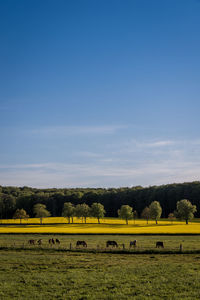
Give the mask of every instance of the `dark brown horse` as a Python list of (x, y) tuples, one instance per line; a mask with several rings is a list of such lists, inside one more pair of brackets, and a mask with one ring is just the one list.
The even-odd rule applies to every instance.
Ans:
[(86, 248), (87, 248), (87, 243), (84, 241), (77, 241), (76, 246), (77, 247), (82, 246)]
[(106, 243), (106, 247), (113, 246), (111, 247), (116, 247), (117, 249), (118, 245), (116, 241), (107, 241)]
[(156, 248), (160, 248), (158, 247), (164, 248), (164, 243), (162, 241), (158, 241), (157, 243), (156, 241)]
[(60, 245), (60, 240), (56, 238), (55, 243), (56, 241), (56, 244)]
[(28, 241), (28, 244), (33, 245), (35, 245), (35, 240), (31, 239)]
[(136, 247), (137, 245), (137, 240), (133, 240), (135, 241), (130, 241), (130, 249), (132, 247)]
[(51, 245), (55, 244), (55, 242), (53, 238), (52, 238), (50, 239), (49, 240), (49, 244)]

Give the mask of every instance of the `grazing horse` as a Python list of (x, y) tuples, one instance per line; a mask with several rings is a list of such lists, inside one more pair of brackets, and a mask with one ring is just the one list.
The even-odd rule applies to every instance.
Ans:
[(49, 239), (49, 244), (51, 245), (55, 244), (55, 242), (53, 238), (51, 239)]
[(77, 247), (82, 246), (86, 248), (87, 248), (87, 243), (84, 241), (77, 241), (76, 246)]
[(137, 245), (137, 240), (133, 240), (135, 241), (130, 241), (130, 249), (132, 247), (136, 247)]
[(28, 241), (28, 244), (33, 245), (35, 245), (35, 240), (31, 239)]
[(37, 242), (38, 245), (42, 245), (42, 239), (39, 239)]
[(117, 249), (118, 245), (116, 241), (107, 241), (106, 243), (106, 247), (113, 246), (111, 247), (116, 247)]
[(55, 242), (57, 243), (55, 244), (60, 244), (60, 240), (56, 238)]
[(158, 241), (157, 243), (156, 241), (156, 248), (160, 248), (158, 247), (164, 248), (164, 243), (162, 241)]

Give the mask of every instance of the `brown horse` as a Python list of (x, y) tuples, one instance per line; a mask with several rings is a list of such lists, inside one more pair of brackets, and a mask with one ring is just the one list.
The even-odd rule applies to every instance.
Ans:
[(116, 241), (107, 241), (106, 243), (106, 247), (113, 246), (111, 247), (116, 247), (117, 249), (118, 245)]
[(157, 243), (156, 241), (156, 248), (160, 248), (158, 247), (164, 248), (164, 243), (162, 241), (158, 241)]
[(82, 246), (86, 248), (87, 248), (87, 243), (84, 241), (77, 241), (76, 246), (77, 247)]
[(60, 245), (60, 240), (56, 238), (55, 243), (56, 241), (56, 244)]
[(28, 244), (33, 245), (35, 245), (35, 240), (31, 239), (28, 241)]
[(130, 249), (132, 247), (136, 247), (137, 245), (137, 240), (133, 240), (135, 241), (130, 241)]
[(49, 240), (49, 244), (51, 245), (55, 244), (55, 242), (53, 238), (52, 238), (50, 239)]

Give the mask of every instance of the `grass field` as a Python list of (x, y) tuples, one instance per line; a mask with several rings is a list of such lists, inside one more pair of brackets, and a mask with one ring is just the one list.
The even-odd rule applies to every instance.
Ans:
[[(177, 299), (200, 299), (200, 254), (184, 254), (184, 251), (190, 251), (200, 250), (200, 236), (163, 236), (148, 235), (144, 236), (114, 235), (78, 235), (0, 234), (0, 299), (65, 299), (69, 300), (92, 299)], [(125, 252), (116, 250), (109, 250), (105, 253), (100, 252), (105, 249), (107, 240), (116, 240), (121, 250), (125, 244)], [(76, 240), (85, 240), (89, 246), (87, 250), (76, 250)], [(38, 239), (42, 238), (42, 246), (28, 246), (28, 239)], [(179, 250), (180, 242), (183, 246), (183, 254), (163, 254), (165, 250), (175, 251)], [(62, 244), (51, 246), (47, 243), (51, 237), (59, 239)], [(137, 249), (129, 250), (129, 241), (137, 238)], [(155, 245), (158, 240), (164, 242), (165, 249), (156, 249)], [(150, 254), (139, 254), (147, 250), (157, 251)], [(72, 251), (68, 251), (71, 243)]]
[(28, 253), (24, 250), (20, 251), (0, 251), (0, 299), (65, 299), (69, 300), (92, 299), (180, 299), (200, 299), (200, 256), (196, 255), (131, 255), (103, 254), (81, 253), (67, 253), (61, 254), (56, 252), (34, 251)]
[(74, 218), (74, 224), (68, 224), (65, 218), (59, 217), (55, 218), (44, 218), (42, 226), (41, 227), (39, 218), (31, 218), (27, 220), (22, 220), (22, 224), (20, 226), (20, 220), (1, 220), (0, 225), (0, 233), (33, 233), (72, 234), (200, 234), (200, 224), (199, 220), (195, 220), (187, 225), (183, 222), (177, 221), (172, 222), (168, 220), (160, 220), (156, 226), (155, 221), (151, 221), (147, 224), (146, 220), (133, 220), (129, 221), (129, 225), (125, 224), (124, 220), (117, 219), (111, 218), (106, 218), (101, 220), (101, 224), (98, 224), (96, 219), (88, 218), (87, 224), (82, 223), (81, 219)]
[[(76, 243), (78, 240), (82, 240), (86, 241), (87, 245), (87, 250), (95, 250), (102, 251), (106, 249), (106, 240), (114, 240), (119, 244), (119, 248), (113, 250), (115, 251), (124, 249), (129, 251), (130, 240), (131, 241), (135, 239), (137, 240), (137, 245), (136, 249), (132, 249), (133, 252), (137, 252), (150, 250), (157, 251), (162, 253), (162, 251), (179, 251), (181, 243), (184, 251), (200, 251), (200, 236), (174, 236), (166, 235), (168, 236), (147, 235), (143, 236), (116, 235), (49, 235), (31, 234), (33, 235), (25, 234), (26, 235), (20, 234), (2, 234), (0, 237), (0, 248), (6, 247), (10, 248), (33, 249), (44, 249), (70, 250), (70, 243), (73, 251), (76, 247)], [(37, 245), (33, 246), (28, 245), (28, 240), (31, 239), (37, 240), (42, 239), (42, 245), (40, 246)], [(53, 237), (60, 240), (60, 245), (49, 246), (48, 240)], [(163, 241), (164, 245), (164, 249), (156, 249), (155, 247), (157, 241)]]

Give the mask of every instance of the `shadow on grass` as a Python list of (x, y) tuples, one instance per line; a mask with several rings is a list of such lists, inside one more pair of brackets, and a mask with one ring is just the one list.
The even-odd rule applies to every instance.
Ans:
[(86, 228), (90, 228), (95, 226), (99, 227), (118, 228), (124, 227), (122, 228), (140, 228), (144, 227), (146, 228), (157, 227), (161, 227), (166, 226), (168, 227), (176, 225), (174, 224), (129, 224), (117, 224), (103, 223), (97, 224), (99, 223), (69, 223), (71, 224), (65, 223), (52, 223), (38, 224), (34, 223), (24, 224), (16, 224), (12, 223), (8, 224), (4, 224), (0, 223), (0, 227), (19, 228), (27, 228), (32, 227), (30, 228), (47, 227), (75, 227), (75, 228), (79, 227)]
[(50, 247), (52, 248), (32, 247), (21, 247), (9, 246), (11, 247), (5, 246), (0, 246), (0, 251), (17, 251), (22, 252), (20, 251), (32, 252), (53, 253), (82, 253), (103, 254), (110, 254), (131, 255), (143, 255), (147, 254), (162, 255), (173, 255), (178, 254), (182, 255), (187, 254), (200, 254), (200, 249), (198, 250), (186, 250), (182, 251), (178, 250), (173, 250), (167, 249), (169, 250), (162, 249), (164, 250), (150, 249), (142, 250), (114, 249), (78, 249), (56, 248)]

